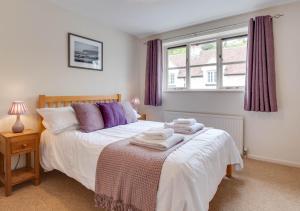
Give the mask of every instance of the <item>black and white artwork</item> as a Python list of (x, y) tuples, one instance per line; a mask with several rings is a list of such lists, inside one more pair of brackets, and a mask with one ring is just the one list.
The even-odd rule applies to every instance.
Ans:
[(89, 69), (101, 71), (103, 70), (103, 43), (99, 41), (93, 40), (88, 38), (73, 34), (69, 33), (68, 35), (69, 43), (69, 67), (78, 68)]

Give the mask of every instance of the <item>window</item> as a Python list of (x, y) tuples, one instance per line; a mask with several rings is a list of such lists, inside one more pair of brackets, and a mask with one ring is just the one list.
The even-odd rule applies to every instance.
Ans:
[(243, 36), (244, 37), (237, 37), (225, 39), (222, 40), (222, 73), (223, 73), (222, 77), (223, 87), (227, 88), (228, 87), (241, 87), (245, 86), (246, 64), (247, 41), (247, 37)]
[(190, 45), (190, 56), (189, 54), (190, 74), (191, 77), (190, 82), (190, 88), (193, 89), (215, 89), (216, 87), (216, 80), (214, 84), (213, 77), (214, 71), (216, 74), (217, 66), (217, 43), (218, 42), (214, 41), (213, 42), (201, 43), (195, 43)]
[(186, 77), (187, 67), (186, 62), (187, 46), (180, 46), (172, 48), (168, 48), (167, 52), (168, 56), (167, 64), (168, 74), (168, 88), (186, 88)]
[(170, 73), (170, 80), (169, 84), (172, 85), (176, 84), (175, 83), (175, 74), (174, 73)]
[(205, 42), (200, 40), (199, 41), (187, 42), (182, 45), (174, 46), (165, 48), (166, 56), (167, 85), (168, 90), (184, 89), (197, 90), (231, 89), (244, 87), (245, 85), (246, 63), (247, 39), (247, 35), (243, 34), (244, 35), (234, 36), (219, 37)]
[(207, 84), (211, 84), (215, 85), (216, 83), (216, 71), (207, 71)]

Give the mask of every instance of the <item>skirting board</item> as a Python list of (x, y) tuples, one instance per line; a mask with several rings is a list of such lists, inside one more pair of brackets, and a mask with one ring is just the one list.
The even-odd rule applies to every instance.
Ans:
[(283, 165), (291, 167), (295, 167), (300, 168), (300, 163), (297, 163), (283, 160), (273, 159), (261, 156), (254, 155), (250, 154), (248, 154), (247, 157), (251, 159), (267, 162), (276, 164)]

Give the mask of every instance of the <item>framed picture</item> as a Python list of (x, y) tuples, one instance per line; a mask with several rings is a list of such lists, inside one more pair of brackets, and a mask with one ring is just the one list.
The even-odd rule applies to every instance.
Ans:
[(69, 59), (68, 66), (74, 68), (79, 68), (95, 70), (99, 71), (103, 71), (103, 43), (99, 41), (91, 39), (70, 33), (68, 35), (68, 45), (69, 51), (68, 49)]

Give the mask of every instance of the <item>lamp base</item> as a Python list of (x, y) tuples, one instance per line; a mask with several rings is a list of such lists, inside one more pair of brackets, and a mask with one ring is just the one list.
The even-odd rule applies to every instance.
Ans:
[(12, 132), (15, 133), (22, 133), (24, 130), (24, 126), (22, 122), (21, 123), (20, 115), (17, 115), (17, 118), (15, 123), (12, 128)]

